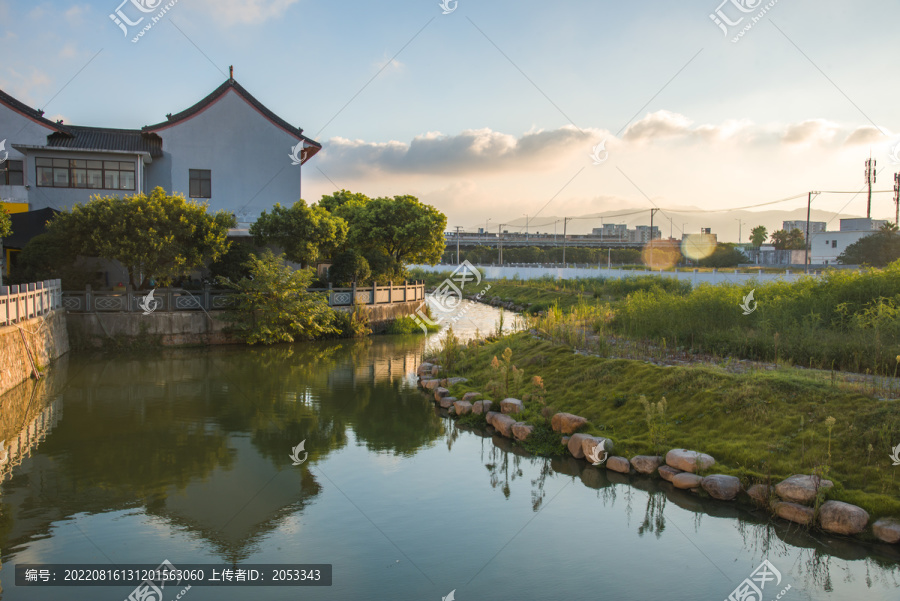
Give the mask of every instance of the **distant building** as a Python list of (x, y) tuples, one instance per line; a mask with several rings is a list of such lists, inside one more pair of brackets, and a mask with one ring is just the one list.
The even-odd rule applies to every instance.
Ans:
[(661, 237), (659, 229), (656, 225), (652, 227), (640, 225), (635, 227), (635, 230), (629, 231), (629, 241), (637, 243), (645, 243)]
[(878, 231), (889, 220), (882, 220), (863, 218), (853, 218), (849, 219), (840, 219), (840, 231), (822, 231), (810, 236), (810, 263), (820, 265), (833, 265), (838, 263), (837, 259), (849, 246), (863, 238)]
[(618, 239), (627, 240), (628, 236), (627, 224), (603, 224), (602, 228), (592, 228), (592, 234), (594, 235), (609, 239)]
[[(792, 221), (783, 221), (783, 230), (789, 232), (793, 231), (795, 229), (799, 229), (803, 234), (805, 239), (806, 234), (807, 222), (804, 220), (796, 220)], [(810, 235), (826, 231), (827, 226), (826, 222), (810, 221), (809, 226)]]
[(627, 228), (627, 224), (603, 224), (602, 228), (592, 228), (592, 235), (601, 237), (606, 240), (627, 242), (634, 243), (645, 243), (651, 240), (660, 238), (659, 227), (653, 226), (651, 236), (651, 227), (641, 225), (632, 230)]

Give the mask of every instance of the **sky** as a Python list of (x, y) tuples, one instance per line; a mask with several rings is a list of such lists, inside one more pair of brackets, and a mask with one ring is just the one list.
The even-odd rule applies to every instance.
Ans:
[[(341, 188), (376, 196), (410, 194), (448, 214), (448, 227), (522, 229), (552, 231), (554, 219), (605, 213), (605, 223), (648, 224), (652, 207), (665, 235), (697, 232), (710, 223), (734, 223), (719, 238), (736, 242), (739, 216), (746, 240), (756, 211), (805, 209), (807, 191), (863, 191), (865, 158), (877, 159), (878, 177), (871, 216), (894, 219), (893, 173), (900, 170), (900, 114), (897, 110), (900, 3), (889, 0), (842, 2), (825, 0), (698, 0), (625, 2), (572, 0), (567, 2), (440, 0), (381, 2), (286, 0), (127, 0), (120, 10), (132, 20), (142, 13), (131, 3), (169, 11), (134, 44), (135, 26), (125, 35), (110, 17), (123, 0), (92, 0), (88, 2), (0, 0), (0, 89), (68, 124), (131, 128), (157, 123), (197, 102), (223, 82), (233, 64), (236, 80), (265, 105), (325, 147), (304, 168), (303, 194), (310, 203)], [(820, 194), (814, 199), (814, 209), (866, 216), (866, 194)], [(600, 219), (581, 219), (568, 225), (577, 234), (600, 225)]]

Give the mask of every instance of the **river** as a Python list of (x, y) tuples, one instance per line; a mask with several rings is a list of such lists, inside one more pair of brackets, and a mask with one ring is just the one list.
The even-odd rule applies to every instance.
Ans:
[[(220, 347), (117, 356), (72, 354), (52, 366), (42, 384), (24, 386), (0, 398), (0, 434), (15, 445), (0, 472), (0, 577), (3, 600), (122, 601), (135, 587), (22, 587), (14, 585), (15, 564), (174, 564), (333, 564), (331, 587), (165, 587), (163, 600), (340, 600), (539, 600), (688, 601), (725, 599), (766, 560), (770, 563), (762, 600), (897, 600), (900, 596), (900, 553), (896, 547), (874, 546), (799, 529), (724, 502), (706, 501), (653, 480), (608, 472), (572, 458), (530, 458), (506, 441), (458, 428), (415, 388), (414, 372), (426, 344), (432, 344), (439, 335), (388, 337), (259, 348)], [(454, 329), (463, 336), (496, 329), (497, 311), (475, 304)], [(299, 466), (290, 455), (302, 440)]]

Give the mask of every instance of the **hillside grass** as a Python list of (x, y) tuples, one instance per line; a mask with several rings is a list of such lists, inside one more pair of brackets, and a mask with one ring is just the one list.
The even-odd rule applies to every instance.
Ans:
[[(661, 367), (637, 360), (607, 359), (575, 353), (572, 347), (520, 333), (481, 345), (457, 346), (451, 351), (455, 357), (438, 357), (443, 365), (452, 364), (452, 374), (468, 377), (469, 383), (452, 387), (452, 394), (459, 398), (467, 391), (478, 391), (497, 402), (507, 395), (526, 400), (525, 420), (538, 426), (538, 431), (546, 431), (549, 416), (558, 411), (571, 412), (589, 419), (588, 433), (612, 438), (616, 455), (630, 457), (684, 447), (712, 454), (718, 462), (709, 472), (740, 476), (745, 484), (779, 480), (797, 473), (819, 473), (836, 482), (828, 497), (859, 505), (876, 517), (891, 515), (900, 518), (900, 467), (893, 466), (889, 457), (892, 447), (900, 443), (900, 403), (881, 401), (833, 386), (826, 373), (785, 368), (736, 374), (711, 366)], [(663, 415), (654, 421), (655, 441), (652, 436), (643, 400), (657, 404), (664, 396), (668, 404)], [(510, 379), (510, 388), (505, 390), (502, 355), (506, 347), (511, 350), (510, 362), (522, 372)], [(561, 445), (544, 446), (548, 453), (563, 452)], [(532, 377), (540, 376), (543, 386), (535, 388)], [(491, 366), (493, 357), (500, 358), (499, 369)], [(829, 417), (835, 418), (829, 431)]]

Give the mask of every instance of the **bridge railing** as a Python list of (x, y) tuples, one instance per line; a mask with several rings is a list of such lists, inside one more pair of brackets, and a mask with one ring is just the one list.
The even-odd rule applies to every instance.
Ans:
[(48, 314), (52, 311), (61, 307), (62, 298), (61, 281), (58, 279), (10, 286), (0, 286), (0, 326), (5, 326)]
[[(179, 288), (154, 288), (152, 298), (148, 298), (149, 291), (133, 291), (130, 286), (123, 291), (96, 291), (87, 286), (84, 291), (62, 291), (61, 307), (68, 311), (82, 313), (105, 312), (136, 312), (161, 311), (165, 312), (182, 311), (207, 311), (228, 309), (234, 301), (234, 291), (206, 288), (192, 292)], [(379, 286), (336, 288), (312, 288), (308, 291), (326, 293), (330, 305), (337, 308), (355, 305), (377, 305), (419, 301), (425, 299), (425, 285), (420, 282), (404, 282), (403, 284)]]

